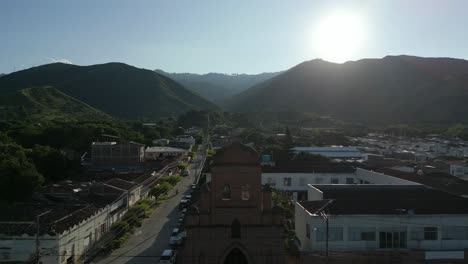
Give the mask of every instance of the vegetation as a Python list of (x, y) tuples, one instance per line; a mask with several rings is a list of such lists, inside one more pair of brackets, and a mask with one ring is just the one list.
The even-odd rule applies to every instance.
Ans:
[(170, 116), (175, 116), (191, 109), (199, 109), (218, 110), (217, 106), (186, 89), (178, 83), (166, 77), (149, 70), (141, 69), (121, 63), (111, 63), (88, 66), (80, 66), (58, 63), (53, 63), (15, 72), (2, 77), (0, 81), (0, 88), (2, 94), (14, 92), (25, 88), (49, 86), (55, 88), (62, 93), (73, 98), (103, 111), (115, 117), (128, 119), (144, 117), (160, 118)]
[[(316, 113), (350, 121), (377, 124), (389, 124), (397, 122), (403, 122), (407, 123), (418, 122), (451, 123), (468, 121), (468, 108), (466, 90), (467, 81), (464, 77), (468, 71), (468, 62), (447, 58), (422, 58), (410, 56), (388, 56), (382, 59), (364, 60), (342, 64), (335, 64), (320, 60), (314, 60), (302, 63), (275, 78), (258, 84), (237, 95), (225, 104), (228, 109), (245, 112), (290, 111)], [(434, 75), (425, 73), (422, 69), (441, 69)], [(450, 75), (454, 78), (442, 78)]]
[(149, 217), (151, 210), (152, 206), (155, 205), (155, 200), (151, 199), (142, 199), (138, 203), (128, 210), (126, 214), (122, 218), (122, 220), (114, 224), (111, 228), (114, 238), (109, 245), (109, 250), (114, 250), (120, 247), (128, 238), (135, 227), (141, 226), (142, 220), (145, 218)]

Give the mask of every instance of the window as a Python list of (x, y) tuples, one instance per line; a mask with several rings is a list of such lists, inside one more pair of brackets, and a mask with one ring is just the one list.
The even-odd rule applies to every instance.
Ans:
[(316, 184), (323, 184), (323, 178), (316, 178), (315, 181)]
[(306, 237), (310, 239), (310, 224), (308, 223), (306, 223)]
[(379, 247), (382, 248), (406, 248), (406, 232), (404, 231), (400, 231), (394, 230), (396, 231), (392, 231), (388, 230), (390, 231), (383, 231), (379, 232)]
[(284, 178), (284, 184), (283, 182), (284, 186), (291, 186), (291, 183), (292, 181), (290, 177), (286, 177), (288, 178)]
[(299, 179), (299, 186), (305, 186), (306, 184), (306, 179), (302, 177), (300, 178)]
[[(343, 228), (341, 227), (329, 227), (329, 234), (328, 241), (342, 241), (343, 239)], [(326, 241), (326, 229), (325, 227), (321, 228), (323, 227), (319, 228), (317, 228), (316, 236), (316, 240), (319, 241)]]
[(468, 240), (468, 227), (446, 227), (441, 230), (442, 232), (442, 240)]
[(437, 240), (438, 238), (438, 236), (437, 227), (424, 227), (424, 240)]
[(246, 184), (247, 185), (242, 185), (241, 188), (241, 199), (244, 200), (249, 200), (250, 198), (250, 185)]
[(350, 227), (348, 230), (348, 240), (353, 241), (375, 241), (376, 239), (376, 228), (372, 227)]
[(239, 238), (241, 237), (241, 233), (240, 228), (241, 228), (240, 223), (236, 218), (232, 223), (231, 228), (231, 238)]
[(346, 184), (354, 184), (354, 178), (346, 178)]
[(339, 184), (339, 179), (337, 178), (331, 178), (331, 184)]
[(231, 199), (231, 190), (229, 185), (227, 184), (223, 187), (222, 194), (222, 198), (223, 200), (227, 200)]

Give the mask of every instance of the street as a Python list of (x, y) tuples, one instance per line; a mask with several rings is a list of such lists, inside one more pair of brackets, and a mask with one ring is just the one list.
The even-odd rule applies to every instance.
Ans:
[[(189, 176), (183, 178), (170, 192), (167, 200), (162, 202), (154, 211), (151, 216), (143, 221), (142, 227), (138, 228), (130, 238), (124, 243), (122, 247), (114, 251), (109, 255), (103, 258), (97, 258), (91, 263), (104, 264), (146, 264), (150, 264), (158, 263), (160, 254), (166, 249), (170, 249), (169, 244), (169, 240), (172, 229), (176, 227), (179, 216), (179, 212), (178, 205), (183, 195), (187, 193), (195, 179), (195, 173), (200, 172), (201, 168), (197, 168), (202, 164), (198, 160), (203, 160), (204, 154), (204, 147), (200, 145), (200, 149), (189, 167)], [(178, 189), (178, 194), (174, 191)]]

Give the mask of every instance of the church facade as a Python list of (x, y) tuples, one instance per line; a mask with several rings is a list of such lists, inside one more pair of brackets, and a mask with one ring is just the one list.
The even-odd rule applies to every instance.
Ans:
[(178, 262), (183, 263), (212, 264), (240, 264), (267, 263), (272, 264), (285, 262), (283, 218), (280, 210), (272, 206), (272, 193), (270, 188), (261, 185), (261, 169), (257, 152), (253, 149), (239, 143), (235, 143), (219, 151), (214, 157), (211, 167), (211, 182), (200, 188), (193, 196), (194, 203), (189, 209), (184, 226), (187, 232), (187, 238), (178, 258)]

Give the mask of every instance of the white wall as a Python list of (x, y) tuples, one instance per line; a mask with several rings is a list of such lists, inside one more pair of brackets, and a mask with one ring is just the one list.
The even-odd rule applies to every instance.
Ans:
[(310, 201), (322, 200), (323, 198), (323, 192), (309, 184), (307, 187), (307, 200)]
[[(464, 240), (442, 240), (442, 229), (450, 227), (468, 227), (468, 215), (344, 215), (340, 216), (331, 216), (329, 220), (329, 228), (338, 227), (343, 228), (343, 241), (329, 241), (329, 249), (343, 251), (365, 251), (380, 250), (379, 245), (379, 231), (385, 231), (395, 229), (400, 229), (406, 232), (406, 243), (408, 249), (421, 250), (462, 250), (468, 247), (468, 239)], [(312, 216), (296, 202), (296, 234), (301, 242), (301, 251), (321, 251), (325, 250), (326, 241), (317, 241), (317, 229), (321, 228), (325, 229), (325, 220), (319, 216)], [(349, 241), (349, 228), (361, 228), (363, 227), (376, 228), (375, 241)], [(412, 234), (425, 227), (437, 227), (438, 236), (436, 240), (412, 240)], [(310, 226), (310, 239), (306, 237), (306, 230), (305, 229), (308, 222)]]
[[(303, 191), (307, 191), (307, 184), (331, 184), (333, 179), (337, 179), (339, 184), (346, 184), (347, 178), (352, 178), (354, 183), (356, 183), (356, 173), (262, 173), (262, 184), (267, 184), (269, 179), (270, 178), (274, 179), (275, 183), (273, 187), (280, 190), (291, 191), (296, 191), (298, 190)], [(284, 186), (284, 178), (291, 178), (291, 186)], [(301, 185), (301, 179), (304, 180)]]
[[(85, 251), (96, 241), (101, 237), (100, 228), (101, 224), (105, 223), (108, 213), (108, 209), (103, 209), (90, 218), (86, 219), (63, 233), (56, 236), (44, 235), (39, 237), (40, 253), (41, 256), (40, 261), (44, 264), (53, 264), (65, 262), (72, 254), (74, 248), (74, 254), (76, 259), (83, 255)], [(19, 236), (12, 236), (0, 235), (0, 248), (11, 248), (10, 250), (2, 249), (0, 253), (10, 252), (10, 261), (26, 262), (32, 258), (36, 253), (36, 241), (35, 236), (30, 236), (26, 234)]]

